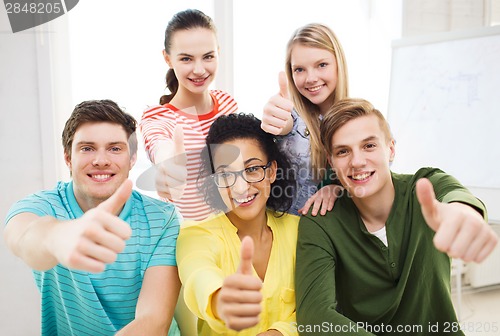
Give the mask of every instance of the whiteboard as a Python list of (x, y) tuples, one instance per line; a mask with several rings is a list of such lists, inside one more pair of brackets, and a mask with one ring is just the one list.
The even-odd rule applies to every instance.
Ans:
[(490, 218), (494, 221), (500, 221), (500, 126), (500, 27), (491, 27), (466, 33), (447, 33), (411, 40), (401, 40), (393, 43), (390, 93), (387, 117), (396, 141), (396, 158), (392, 168), (395, 172), (406, 173), (414, 173), (418, 168), (426, 166), (437, 167), (454, 176), (462, 183), (473, 190), (486, 203)]

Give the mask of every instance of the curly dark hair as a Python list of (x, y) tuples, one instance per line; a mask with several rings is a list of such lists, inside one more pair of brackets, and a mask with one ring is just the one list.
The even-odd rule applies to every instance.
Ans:
[(270, 196), (266, 204), (268, 208), (275, 211), (276, 216), (280, 216), (287, 211), (288, 211), (292, 204), (292, 196), (294, 195), (295, 181), (293, 174), (288, 174), (291, 170), (291, 166), (288, 158), (279, 148), (274, 136), (262, 130), (260, 126), (261, 121), (251, 114), (241, 113), (234, 113), (229, 115), (221, 116), (214, 121), (209, 130), (206, 140), (206, 145), (202, 152), (201, 159), (202, 163), (200, 172), (197, 181), (198, 190), (203, 194), (205, 202), (214, 210), (220, 210), (224, 211), (228, 210), (219, 193), (218, 188), (215, 184), (212, 179), (207, 177), (215, 172), (213, 166), (211, 149), (214, 145), (218, 145), (238, 139), (251, 139), (257, 141), (261, 149), (267, 156), (269, 161), (277, 161), (277, 170), (276, 180), (271, 185), (271, 189)]

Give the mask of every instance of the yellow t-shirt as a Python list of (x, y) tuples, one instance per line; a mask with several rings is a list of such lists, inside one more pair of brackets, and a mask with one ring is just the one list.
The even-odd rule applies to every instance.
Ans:
[(273, 232), (273, 243), (267, 269), (262, 288), (263, 301), (259, 324), (251, 328), (238, 332), (228, 329), (222, 321), (214, 317), (211, 308), (211, 297), (214, 292), (221, 288), (224, 278), (236, 272), (240, 262), (240, 254), (241, 242), (237, 234), (237, 230), (224, 213), (212, 216), (203, 221), (181, 229), (177, 243), (177, 262), (180, 276), (184, 289), (184, 298), (187, 306), (198, 318), (198, 331), (200, 336), (230, 335), (253, 336), (269, 329), (276, 329), (286, 336), (297, 335), (296, 326), (294, 278), (297, 235), (299, 216), (285, 214), (281, 217), (275, 217), (272, 211), (267, 211), (267, 224)]

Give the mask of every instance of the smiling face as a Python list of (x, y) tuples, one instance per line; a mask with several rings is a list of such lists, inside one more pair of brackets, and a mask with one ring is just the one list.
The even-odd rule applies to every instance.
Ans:
[(173, 69), (179, 82), (179, 90), (185, 90), (197, 94), (205, 92), (214, 79), (217, 71), (218, 63), (218, 49), (216, 37), (214, 32), (205, 28), (195, 28), (193, 29), (185, 29), (176, 31), (172, 37), (170, 50), (168, 54), (164, 51), (164, 57), (169, 67)]
[(329, 159), (332, 166), (335, 170), (339, 179), (342, 184), (349, 192), (353, 198), (363, 199), (367, 199), (373, 196), (379, 197), (392, 190), (392, 182), (389, 164), (393, 159), (395, 154), (395, 150), (394, 141), (386, 136), (380, 125), (380, 121), (376, 115), (365, 115), (349, 121), (338, 129), (333, 135), (331, 142), (332, 146), (332, 154)]
[(314, 104), (318, 105), (322, 114), (326, 111), (330, 104), (329, 98), (335, 90), (337, 83), (337, 62), (333, 53), (325, 49), (310, 47), (298, 43), (293, 46), (291, 53), (291, 67), (294, 83), (298, 91), (302, 95)]
[(72, 175), (75, 198), (84, 212), (96, 206), (111, 196), (127, 177), (136, 160), (136, 154), (131, 158), (127, 134), (121, 125), (107, 122), (87, 122), (78, 127), (74, 135), (70, 156), (65, 152), (65, 161)]
[[(276, 162), (272, 161), (270, 167), (265, 170), (265, 174), (263, 180), (259, 182), (248, 183), (240, 176), (236, 177), (236, 182), (231, 187), (223, 188), (218, 188), (221, 197), (228, 210), (227, 216), (235, 226), (242, 222), (261, 220), (265, 220), (266, 203), (269, 198), (271, 189), (271, 184), (276, 180)], [(236, 172), (250, 168), (248, 171), (253, 171), (252, 167), (260, 166), (264, 166), (268, 163), (268, 159), (256, 140), (250, 139), (238, 139), (226, 142), (223, 145), (232, 145), (239, 149), (241, 155), (235, 160), (229, 159), (222, 147), (214, 152), (214, 167), (216, 173), (231, 172)]]

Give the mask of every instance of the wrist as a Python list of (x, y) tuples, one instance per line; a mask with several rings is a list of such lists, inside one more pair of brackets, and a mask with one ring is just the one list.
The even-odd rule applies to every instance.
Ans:
[(219, 295), (221, 288), (219, 288), (213, 293), (210, 300), (212, 313), (215, 319), (220, 320), (222, 321), (220, 316), (219, 315), (217, 307), (218, 305), (218, 301)]
[(30, 267), (36, 270), (43, 271), (47, 270), (58, 264), (58, 261), (53, 252), (53, 248), (55, 243), (52, 238), (53, 229), (59, 224), (58, 220), (52, 217), (46, 216), (47, 217), (42, 217), (30, 223), (26, 231), (19, 239), (18, 245), (20, 256)]

